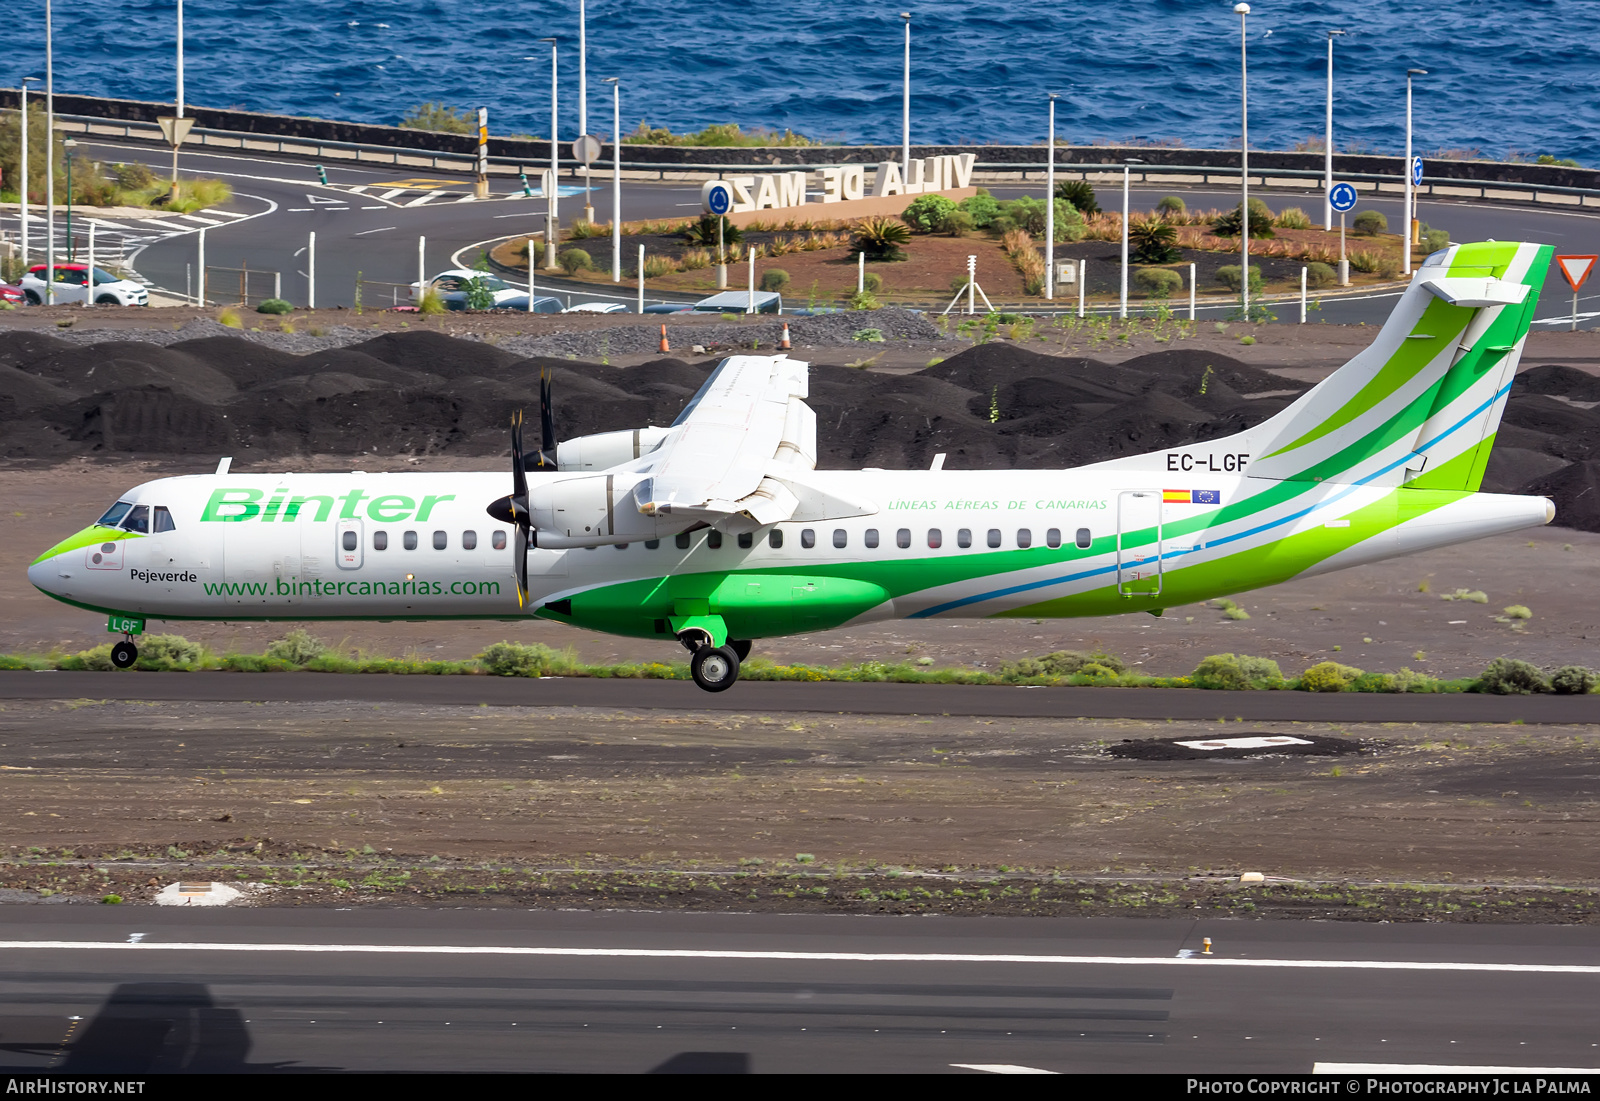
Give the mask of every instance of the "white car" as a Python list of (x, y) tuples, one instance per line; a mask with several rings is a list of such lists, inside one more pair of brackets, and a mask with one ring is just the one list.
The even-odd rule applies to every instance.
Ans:
[(465, 269), (450, 269), (435, 275), (424, 285), (411, 284), (410, 291), (413, 302), (419, 302), (423, 294), (429, 289), (437, 291), (448, 307), (456, 303), (455, 308), (464, 308), (469, 285), (475, 279), (481, 279), (493, 298), (494, 306), (498, 307), (509, 298), (525, 298), (528, 292), (511, 286), (490, 273)]
[[(140, 284), (120, 277), (96, 267), (94, 271), (93, 302), (98, 305), (148, 306), (149, 297), (147, 289)], [(55, 274), (52, 299), (55, 304), (83, 303), (86, 297), (87, 265), (80, 263), (57, 263), (54, 269)], [(32, 266), (19, 282), (29, 304), (38, 305), (46, 301), (46, 264)]]
[(603, 302), (582, 302), (573, 305), (562, 311), (564, 313), (586, 313), (607, 314), (628, 312), (628, 308), (625, 304), (613, 302), (609, 303)]

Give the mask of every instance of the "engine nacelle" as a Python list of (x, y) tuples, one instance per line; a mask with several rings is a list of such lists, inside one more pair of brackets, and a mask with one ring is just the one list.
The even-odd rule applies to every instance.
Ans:
[(677, 534), (688, 522), (682, 519), (648, 517), (638, 512), (631, 491), (642, 476), (633, 474), (598, 474), (563, 479), (530, 488), (528, 505), (535, 534), (535, 546), (547, 549), (567, 549), (642, 541)]
[(637, 458), (654, 450), (674, 430), (670, 428), (647, 427), (640, 429), (615, 431), (588, 435), (559, 442), (556, 450), (557, 468), (562, 471), (603, 470)]

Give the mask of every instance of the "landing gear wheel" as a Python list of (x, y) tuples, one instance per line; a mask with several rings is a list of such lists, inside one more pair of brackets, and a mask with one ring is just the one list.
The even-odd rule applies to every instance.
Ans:
[(730, 688), (738, 678), (740, 662), (738, 655), (731, 647), (714, 648), (709, 646), (702, 646), (695, 653), (690, 663), (692, 676), (697, 685), (706, 691), (719, 692)]
[(113, 665), (120, 669), (131, 668), (137, 660), (138, 650), (134, 643), (128, 640), (124, 640), (115, 644), (112, 648), (110, 657)]
[(748, 659), (752, 649), (753, 644), (751, 640), (737, 640), (729, 639), (727, 643), (727, 647), (732, 649), (742, 663)]

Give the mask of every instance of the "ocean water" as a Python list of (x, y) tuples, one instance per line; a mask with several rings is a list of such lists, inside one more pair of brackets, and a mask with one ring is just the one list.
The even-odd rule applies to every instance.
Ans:
[[(1600, 166), (1600, 3), (1595, 0), (1261, 0), (1248, 20), (1252, 147), (1285, 148), (1323, 133), (1326, 31), (1347, 30), (1336, 46), (1335, 146), (1379, 153), (1404, 149), (1404, 70), (1428, 69), (1415, 85), (1415, 136), (1420, 151), (1467, 149), (1491, 156), (1548, 153)], [(1031, 144), (1047, 134), (1046, 92), (1059, 92), (1058, 137), (1073, 144), (1132, 141), (1213, 147), (1238, 145), (1240, 22), (1222, 0), (1047, 0), (1028, 4), (977, 0), (919, 0), (913, 7), (912, 141)], [(305, 0), (273, 4), (191, 0), (185, 10), (187, 100), (199, 104), (390, 124), (423, 100), (490, 110), (491, 132), (549, 134), (549, 35), (560, 39), (560, 135), (578, 132), (577, 1)], [(680, 130), (728, 121), (856, 143), (900, 141), (903, 32), (897, 4), (877, 8), (842, 1), (592, 0), (588, 5), (588, 129), (610, 132), (610, 76), (621, 76), (623, 129), (643, 121)], [(54, 1), (55, 83), (59, 91), (167, 101), (173, 97), (175, 4), (169, 0)], [(11, 6), (0, 83), (44, 72), (44, 11), (36, 2)]]

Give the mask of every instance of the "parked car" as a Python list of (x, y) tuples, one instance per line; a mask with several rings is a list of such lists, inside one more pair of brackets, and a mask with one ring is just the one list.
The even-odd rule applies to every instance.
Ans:
[(564, 313), (586, 313), (607, 314), (629, 312), (626, 304), (615, 302), (582, 302), (573, 305), (562, 311)]
[(484, 272), (465, 269), (450, 269), (436, 275), (423, 284), (411, 284), (410, 291), (413, 302), (419, 302), (425, 292), (431, 288), (441, 296), (447, 308), (465, 309), (469, 285), (475, 279), (482, 279), (494, 302), (494, 307), (498, 307), (506, 300), (520, 295), (525, 299), (527, 292), (511, 286), (494, 275)]
[(780, 293), (756, 291), (753, 296), (748, 291), (724, 291), (695, 303), (694, 307), (695, 312), (780, 314), (784, 312)]
[(15, 305), (23, 305), (26, 301), (25, 291), (21, 287), (8, 284), (0, 283), (0, 301)]
[[(98, 305), (147, 306), (149, 298), (147, 289), (140, 284), (120, 277), (96, 267), (94, 271), (93, 302)], [(56, 263), (52, 297), (56, 304), (83, 303), (87, 295), (87, 265), (79, 263)], [(43, 304), (46, 297), (46, 265), (40, 264), (30, 268), (19, 283), (29, 304)]]
[(692, 303), (658, 303), (645, 306), (643, 312), (647, 314), (668, 314), (684, 312), (691, 312), (695, 309)]
[(547, 296), (538, 296), (534, 298), (532, 311), (528, 307), (528, 294), (522, 293), (496, 304), (494, 309), (498, 311), (529, 312), (540, 314), (557, 314), (562, 312), (562, 306), (559, 299)]

